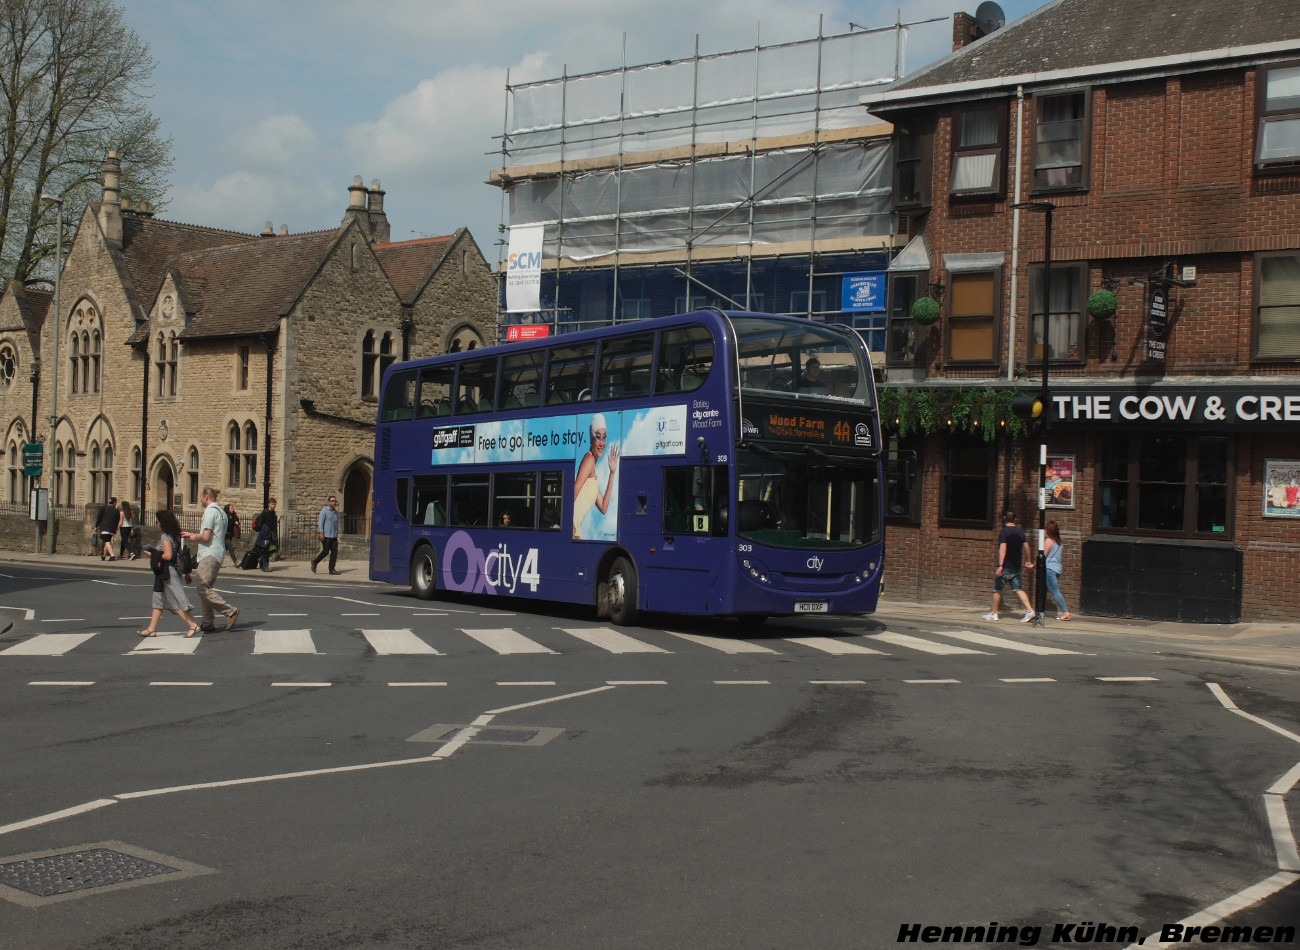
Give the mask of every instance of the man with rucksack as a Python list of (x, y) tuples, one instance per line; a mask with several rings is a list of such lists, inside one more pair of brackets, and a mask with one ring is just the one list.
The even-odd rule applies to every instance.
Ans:
[(200, 625), (204, 632), (215, 632), (215, 616), (218, 612), (226, 617), (226, 630), (231, 629), (238, 620), (239, 610), (226, 602), (215, 589), (216, 580), (226, 555), (225, 542), (227, 526), (227, 517), (221, 506), (217, 504), (218, 490), (211, 487), (204, 487), (200, 494), (200, 501), (205, 506), (200, 532), (182, 532), (182, 538), (198, 541), (197, 567), (194, 572), (197, 576), (196, 587), (202, 606)]

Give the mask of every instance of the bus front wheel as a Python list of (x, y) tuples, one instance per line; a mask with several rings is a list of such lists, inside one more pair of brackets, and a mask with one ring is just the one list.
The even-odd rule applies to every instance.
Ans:
[(420, 600), (432, 600), (436, 591), (436, 576), (437, 572), (435, 557), (431, 547), (424, 545), (416, 549), (412, 559), (410, 575), (412, 591)]
[(628, 560), (619, 556), (612, 563), (608, 577), (608, 603), (610, 620), (619, 625), (628, 625), (634, 623), (638, 614), (637, 606), (638, 591), (636, 570)]

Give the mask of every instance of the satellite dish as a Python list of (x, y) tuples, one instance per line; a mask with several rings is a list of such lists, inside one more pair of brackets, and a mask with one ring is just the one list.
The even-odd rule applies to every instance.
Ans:
[(983, 0), (975, 11), (975, 17), (977, 24), (983, 33), (987, 35), (1001, 28), (1005, 22), (1004, 12), (998, 4), (992, 0)]

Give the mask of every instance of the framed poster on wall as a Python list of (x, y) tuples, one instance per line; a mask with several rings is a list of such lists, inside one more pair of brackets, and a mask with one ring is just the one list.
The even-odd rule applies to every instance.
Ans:
[(1045, 508), (1066, 509), (1074, 509), (1075, 471), (1075, 456), (1053, 456), (1049, 455), (1047, 460), (1045, 489), (1047, 493)]
[(1265, 460), (1263, 485), (1264, 490), (1263, 517), (1300, 519), (1300, 460)]

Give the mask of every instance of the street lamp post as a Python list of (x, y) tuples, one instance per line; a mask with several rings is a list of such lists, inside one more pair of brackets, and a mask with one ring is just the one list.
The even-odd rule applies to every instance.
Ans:
[(1051, 288), (1052, 245), (1054, 204), (1047, 201), (1030, 201), (1013, 204), (1013, 209), (1023, 209), (1045, 213), (1044, 302), (1044, 320), (1042, 346), (1041, 400), (1042, 404), (1042, 440), (1040, 444), (1038, 495), (1039, 526), (1035, 576), (1035, 626), (1045, 627), (1047, 573), (1045, 555), (1047, 436), (1050, 420), (1049, 370), (1050, 358)]
[[(62, 243), (64, 198), (41, 193), (41, 200), (53, 203), (57, 209), (56, 264), (54, 283), (54, 321), (52, 345), (52, 379), (49, 448), (51, 462), (55, 448), (55, 436), (58, 420), (57, 406), (59, 358), (58, 354), (60, 330), (61, 300)], [(53, 553), (56, 519), (53, 498), (48, 506), (47, 546), (49, 553)], [(54, 479), (53, 474), (50, 479), (52, 486)]]

